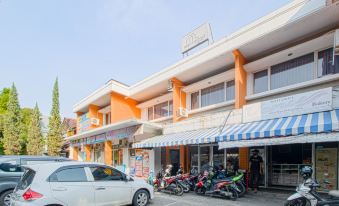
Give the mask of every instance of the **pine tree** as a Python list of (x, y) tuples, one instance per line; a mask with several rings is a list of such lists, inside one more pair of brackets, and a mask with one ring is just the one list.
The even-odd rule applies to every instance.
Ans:
[(62, 133), (61, 120), (59, 108), (59, 98), (58, 83), (58, 79), (55, 80), (53, 91), (52, 108), (49, 119), (48, 131), (47, 140), (47, 144), (48, 154), (52, 156), (56, 156), (59, 155), (61, 148), (63, 139), (62, 138)]
[(31, 117), (30, 123), (29, 124), (27, 140), (27, 153), (30, 155), (41, 155), (43, 151), (44, 141), (43, 136), (41, 130), (41, 125), (40, 121), (41, 115), (37, 104), (36, 104), (32, 114)]
[(3, 144), (5, 154), (10, 155), (15, 155), (20, 154), (21, 148), (20, 134), (21, 130), (20, 131), (21, 119), (21, 112), (18, 97), (17, 91), (15, 86), (13, 82), (13, 84), (10, 93), (10, 94), (7, 107), (7, 111), (5, 115), (4, 121)]

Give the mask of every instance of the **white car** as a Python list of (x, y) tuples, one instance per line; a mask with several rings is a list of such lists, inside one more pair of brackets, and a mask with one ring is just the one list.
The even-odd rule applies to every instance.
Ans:
[(154, 197), (153, 187), (143, 180), (133, 179), (125, 174), (111, 167), (99, 163), (77, 162), (61, 162), (57, 163), (43, 164), (27, 166), (25, 172), (15, 190), (12, 196), (11, 206), (93, 206), (124, 205), (131, 204), (134, 206), (144, 206), (148, 204), (150, 199)]

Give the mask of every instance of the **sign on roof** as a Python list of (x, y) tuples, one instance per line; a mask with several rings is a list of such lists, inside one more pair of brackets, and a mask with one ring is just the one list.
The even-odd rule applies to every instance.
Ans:
[(194, 48), (207, 41), (211, 43), (213, 42), (212, 34), (210, 25), (209, 23), (205, 23), (191, 32), (185, 36), (183, 38), (181, 47), (182, 53), (185, 53), (190, 50)]

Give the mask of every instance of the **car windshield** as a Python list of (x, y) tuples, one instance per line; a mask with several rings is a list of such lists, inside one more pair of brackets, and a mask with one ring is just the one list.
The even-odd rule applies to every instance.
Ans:
[(28, 168), (25, 168), (25, 171), (20, 181), (17, 186), (17, 190), (24, 190), (31, 184), (33, 180), (35, 175), (35, 171)]

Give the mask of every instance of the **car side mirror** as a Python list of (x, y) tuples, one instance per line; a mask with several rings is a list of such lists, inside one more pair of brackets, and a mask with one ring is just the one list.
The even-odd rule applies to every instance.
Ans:
[(126, 182), (133, 181), (133, 180), (130, 176), (126, 175), (124, 179)]

